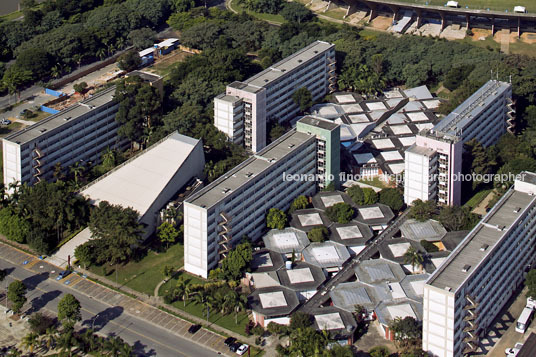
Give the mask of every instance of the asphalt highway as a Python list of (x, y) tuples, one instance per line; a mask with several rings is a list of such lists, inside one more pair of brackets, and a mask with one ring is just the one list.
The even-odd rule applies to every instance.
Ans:
[(124, 312), (122, 306), (112, 306), (92, 298), (53, 280), (47, 278), (47, 273), (36, 274), (21, 267), (18, 267), (0, 258), (0, 268), (9, 270), (9, 274), (5, 281), (1, 283), (0, 291), (4, 292), (5, 286), (16, 279), (22, 281), (28, 289), (27, 296), (27, 303), (22, 311), (34, 312), (43, 308), (55, 313), (57, 312), (57, 304), (64, 294), (69, 293), (73, 295), (80, 301), (82, 308), (82, 319), (81, 324), (85, 327), (92, 327), (100, 334), (107, 335), (112, 334), (117, 335), (127, 342), (134, 346), (136, 353), (141, 356), (160, 356), (169, 357), (198, 356), (202, 357), (217, 356), (218, 354), (191, 341), (184, 339), (153, 324)]

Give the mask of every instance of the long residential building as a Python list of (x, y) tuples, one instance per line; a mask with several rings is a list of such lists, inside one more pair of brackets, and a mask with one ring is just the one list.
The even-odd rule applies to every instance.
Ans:
[(60, 164), (62, 168), (66, 168), (78, 162), (89, 163), (95, 163), (99, 162), (101, 154), (106, 148), (125, 148), (129, 141), (118, 137), (118, 124), (115, 119), (119, 104), (113, 101), (115, 87), (111, 87), (83, 101), (69, 107), (58, 113), (36, 123), (3, 139), (3, 164), (4, 184), (7, 188), (12, 183), (26, 183), (31, 185), (41, 181), (52, 179), (56, 164)]
[(228, 251), (245, 236), (253, 240), (259, 239), (266, 226), (266, 213), (272, 208), (287, 210), (294, 199), (300, 195), (313, 195), (319, 187), (330, 184), (329, 177), (324, 173), (331, 173), (334, 180), (338, 179), (340, 164), (339, 160), (326, 160), (326, 153), (339, 150), (340, 125), (319, 119), (305, 117), (298, 122), (297, 129), (292, 130), (188, 199), (184, 204), (184, 219), (185, 269), (189, 272), (207, 278), (209, 270), (216, 268), (219, 262), (226, 256)]
[(469, 98), (431, 129), (425, 129), (417, 135), (415, 144), (405, 151), (405, 161), (404, 198), (406, 203), (410, 204), (415, 200), (434, 200), (443, 205), (459, 205), (461, 200), (461, 182), (463, 145), (474, 138), (485, 147), (495, 144), (505, 132), (513, 130), (514, 115), (511, 84), (494, 80), (490, 80)]
[(226, 91), (215, 98), (214, 103), (214, 122), (216, 127), (227, 135), (233, 143), (242, 144), (253, 152), (258, 152), (266, 146), (267, 122), (273, 121), (282, 122), (293, 118), (299, 113), (299, 106), (293, 101), (292, 96), (297, 89), (304, 87), (308, 89), (311, 93), (313, 101), (319, 100), (335, 89), (336, 80), (335, 67), (335, 52), (334, 45), (323, 41), (317, 41), (313, 43), (243, 82), (233, 82), (226, 87)]
[(475, 352), (479, 344), (479, 339), (486, 334), (495, 318), (515, 291), (523, 284), (527, 267), (535, 264), (536, 204), (536, 174), (525, 172), (520, 174), (513, 186), (465, 238), (428, 280), (424, 288), (423, 323), (423, 349), (439, 357), (462, 356)]

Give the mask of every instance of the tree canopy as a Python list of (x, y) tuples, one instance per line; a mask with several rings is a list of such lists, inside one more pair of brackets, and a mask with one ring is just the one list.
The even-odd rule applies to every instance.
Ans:
[(316, 227), (310, 230), (307, 234), (308, 238), (313, 242), (322, 242), (326, 240), (328, 238), (329, 234), (329, 230), (324, 226), (319, 226), (321, 227)]
[(329, 207), (325, 211), (326, 214), (331, 221), (337, 223), (347, 223), (354, 217), (355, 211), (353, 207), (346, 203), (341, 202)]
[(11, 309), (16, 312), (19, 312), (27, 300), (26, 296), (27, 289), (24, 283), (19, 280), (15, 280), (8, 286), (7, 297), (11, 304)]
[(379, 202), (388, 206), (394, 211), (400, 211), (404, 205), (403, 195), (399, 189), (393, 188), (383, 188), (379, 193)]
[(412, 205), (409, 213), (409, 217), (415, 219), (419, 221), (425, 221), (432, 218), (436, 210), (436, 203), (433, 201), (423, 201), (419, 199), (412, 202)]
[(66, 326), (70, 327), (74, 327), (74, 324), (82, 319), (81, 312), (81, 305), (79, 301), (71, 294), (66, 294), (59, 302), (57, 307), (58, 311), (58, 319)]
[(268, 213), (266, 218), (267, 226), (268, 228), (277, 229), (281, 230), (284, 229), (287, 223), (287, 215), (282, 210), (275, 208), (271, 208)]

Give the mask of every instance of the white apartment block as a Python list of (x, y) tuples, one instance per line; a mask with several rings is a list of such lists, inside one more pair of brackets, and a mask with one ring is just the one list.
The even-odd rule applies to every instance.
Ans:
[(533, 265), (535, 261), (536, 207), (536, 174), (523, 172), (513, 186), (467, 236), (428, 280), (424, 288), (423, 317), (423, 349), (438, 357), (463, 356), (477, 350), (480, 338), (485, 335), (494, 319), (514, 292), (524, 281), (526, 268)]
[[(319, 185), (319, 180), (315, 177), (319, 174), (318, 155), (326, 150), (339, 150), (339, 140), (329, 140), (337, 148), (328, 148), (320, 146), (319, 133), (313, 134), (293, 129), (257, 154), (251, 157), (186, 200), (184, 204), (184, 223), (185, 267), (186, 271), (206, 278), (209, 271), (217, 267), (218, 263), (225, 257), (228, 251), (246, 235), (251, 240), (259, 239), (266, 228), (266, 216), (270, 208), (288, 209), (292, 201), (300, 195), (314, 195)], [(318, 130), (325, 130), (328, 135), (334, 131), (338, 134), (338, 125), (327, 122), (321, 122)], [(338, 175), (338, 161), (330, 170)], [(288, 180), (288, 175), (303, 175)]]
[(335, 67), (335, 52), (334, 45), (326, 42), (317, 41), (243, 82), (234, 82), (227, 86), (226, 92), (215, 98), (214, 111), (214, 123), (217, 128), (228, 135), (231, 140), (236, 143), (243, 143), (246, 148), (254, 152), (261, 150), (266, 144), (266, 122), (273, 121), (283, 122), (294, 118), (300, 109), (292, 100), (292, 96), (297, 89), (305, 87), (311, 92), (313, 101), (319, 100), (335, 89), (336, 80)]
[(89, 98), (20, 131), (8, 136), (2, 140), (3, 150), (3, 165), (4, 183), (6, 187), (15, 182), (26, 183), (30, 185), (53, 178), (54, 168), (58, 162), (64, 170), (77, 162), (90, 163), (96, 163), (100, 161), (101, 153), (108, 147), (113, 148), (124, 147), (128, 144), (128, 140), (119, 138), (117, 133), (118, 127), (115, 117), (119, 105), (112, 100), (116, 87), (111, 87)]
[(494, 80), (490, 80), (469, 98), (431, 129), (424, 129), (417, 135), (415, 144), (405, 151), (405, 175), (404, 198), (406, 203), (411, 204), (415, 199), (428, 200), (436, 200), (443, 205), (459, 205), (461, 200), (461, 178), (463, 145), (474, 138), (486, 147), (495, 144), (506, 131), (512, 131), (514, 115), (511, 84)]

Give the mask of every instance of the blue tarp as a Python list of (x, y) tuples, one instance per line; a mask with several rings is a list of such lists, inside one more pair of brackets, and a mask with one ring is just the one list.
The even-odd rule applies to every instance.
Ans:
[(59, 110), (58, 110), (44, 106), (43, 104), (40, 108), (40, 110), (47, 113), (54, 114), (59, 113)]
[(56, 91), (51, 89), (45, 88), (45, 93), (56, 97), (60, 97), (65, 95), (65, 94), (59, 91)]

